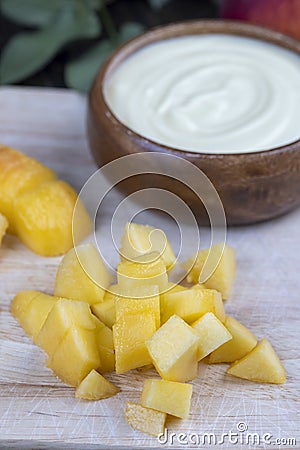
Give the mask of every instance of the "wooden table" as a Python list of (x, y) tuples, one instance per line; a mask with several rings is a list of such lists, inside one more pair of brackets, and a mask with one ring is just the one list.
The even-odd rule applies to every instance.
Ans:
[[(228, 442), (202, 446), (206, 448), (300, 448), (300, 349), (300, 279), (299, 275), (300, 251), (300, 209), (286, 216), (263, 224), (229, 230), (228, 241), (237, 248), (238, 266), (237, 279), (233, 295), (226, 305), (226, 310), (244, 323), (260, 338), (269, 338), (287, 369), (287, 384), (280, 386), (256, 384), (225, 375), (225, 365), (208, 366), (200, 364), (198, 377), (195, 381), (190, 420), (170, 420), (167, 425), (170, 432), (187, 433), (189, 441), (194, 433), (213, 433), (220, 441), (222, 433), (237, 432), (238, 423), (244, 423), (249, 430), (238, 434), (239, 443), (235, 444)], [(45, 357), (42, 351), (33, 345), (9, 313), (11, 299), (20, 290), (35, 289), (53, 293), (54, 280), (59, 258), (44, 258), (34, 255), (11, 236), (6, 236), (0, 251), (0, 444), (1, 448), (104, 448), (197, 448), (191, 441), (188, 445), (181, 444), (175, 437), (173, 445), (160, 445), (156, 439), (132, 430), (125, 422), (124, 413), (126, 400), (139, 402), (143, 379), (150, 374), (136, 371), (120, 376), (112, 375), (108, 377), (121, 387), (122, 392), (113, 398), (96, 402), (86, 402), (73, 398), (73, 389), (62, 384), (45, 366)], [(0, 141), (20, 149), (56, 170), (60, 177), (68, 181), (78, 190), (96, 169), (88, 150), (85, 135), (85, 98), (77, 93), (65, 90), (10, 88), (0, 88)], [(295, 438), (298, 444), (278, 445), (241, 445), (241, 438), (248, 433), (271, 434), (274, 438)], [(164, 225), (168, 229), (167, 221)]]

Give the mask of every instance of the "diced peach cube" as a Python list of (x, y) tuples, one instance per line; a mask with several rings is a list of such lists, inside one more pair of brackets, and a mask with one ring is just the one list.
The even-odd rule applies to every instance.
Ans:
[(160, 325), (160, 302), (159, 291), (158, 286), (154, 285), (148, 285), (135, 288), (133, 288), (128, 291), (122, 291), (122, 295), (123, 293), (129, 296), (124, 297), (116, 297), (115, 305), (116, 309), (116, 321), (120, 320), (126, 315), (134, 314), (138, 316), (145, 312), (149, 312), (155, 314), (156, 326), (158, 329)]
[(127, 261), (121, 262), (118, 266), (118, 284), (120, 287), (121, 293), (123, 289), (126, 293), (130, 289), (148, 285), (157, 285), (160, 293), (166, 290), (168, 286), (168, 277), (165, 264), (157, 253), (151, 253), (140, 257), (135, 262)]
[(145, 312), (140, 315), (137, 320), (137, 315), (127, 315), (121, 320), (116, 322), (113, 327), (113, 334), (116, 362), (116, 373), (123, 373), (135, 368), (141, 367), (151, 363), (151, 359), (146, 346), (146, 341), (152, 337), (156, 330), (156, 324), (155, 315), (151, 312)]
[(197, 376), (197, 355), (200, 339), (195, 330), (187, 324), (179, 317), (174, 315), (160, 328), (157, 331), (147, 343), (147, 347), (153, 363), (163, 379), (175, 381), (186, 381), (191, 380)]
[(11, 309), (12, 313), (27, 334), (36, 342), (37, 337), (50, 312), (57, 301), (56, 297), (51, 296), (35, 291), (25, 291), (16, 295), (12, 302)]
[(189, 415), (192, 392), (192, 385), (189, 384), (157, 379), (147, 379), (144, 383), (141, 399), (142, 406), (154, 409), (180, 418), (187, 419)]
[(105, 293), (105, 290), (111, 282), (111, 275), (105, 265), (99, 253), (92, 243), (80, 245), (70, 250), (63, 258), (57, 272), (55, 290), (55, 295), (58, 296), (75, 300), (85, 301), (91, 304), (97, 303), (102, 301)]
[(232, 339), (231, 335), (227, 329), (222, 323), (214, 314), (209, 312), (192, 324), (193, 329), (195, 330), (200, 338), (197, 355), (199, 361), (226, 342)]
[(210, 354), (208, 358), (208, 363), (212, 363), (233, 362), (243, 357), (251, 351), (257, 344), (257, 340), (253, 333), (243, 325), (235, 319), (233, 317), (227, 316), (225, 320), (224, 324), (232, 336), (232, 340), (225, 343)]
[(213, 312), (222, 322), (225, 318), (224, 308), (221, 296), (217, 291), (208, 289), (186, 289), (175, 292), (165, 293), (161, 298), (161, 322), (163, 323), (167, 321), (172, 315), (176, 314), (188, 323), (192, 323), (207, 312)]
[(210, 262), (208, 269), (211, 274), (209, 278), (205, 282), (206, 288), (215, 289), (221, 293), (224, 300), (230, 297), (235, 277), (236, 269), (236, 261), (235, 250), (226, 244), (223, 250), (223, 244), (220, 243), (208, 249), (203, 250), (199, 252), (182, 265), (185, 269), (190, 271), (187, 277), (188, 282), (198, 283), (198, 282), (202, 283), (201, 272), (208, 257), (211, 250)]
[(91, 305), (91, 308), (94, 315), (102, 322), (111, 329), (116, 320), (115, 298), (111, 298), (107, 300), (105, 300), (102, 302)]
[(159, 434), (164, 432), (166, 416), (166, 413), (142, 406), (143, 405), (127, 402), (125, 415), (127, 423), (133, 428), (137, 430), (157, 437)]
[(58, 299), (48, 315), (36, 339), (36, 343), (51, 357), (54, 353), (63, 339), (70, 329), (72, 327), (77, 327), (89, 330), (95, 330), (96, 326), (88, 304), (84, 302), (66, 299)]
[(52, 356), (47, 361), (47, 366), (64, 382), (72, 386), (77, 387), (81, 382), (89, 373), (93, 369), (97, 370), (101, 365), (97, 343), (96, 334), (94, 330), (89, 330), (77, 327), (72, 327), (65, 336)]

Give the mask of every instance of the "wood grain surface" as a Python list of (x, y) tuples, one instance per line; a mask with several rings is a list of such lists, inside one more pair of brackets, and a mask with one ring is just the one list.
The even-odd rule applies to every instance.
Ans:
[[(263, 385), (236, 379), (225, 374), (226, 365), (199, 366), (199, 376), (194, 382), (190, 420), (169, 420), (167, 426), (170, 432), (177, 433), (173, 443), (162, 445), (156, 439), (132, 430), (125, 422), (124, 413), (126, 401), (139, 401), (144, 377), (155, 376), (154, 371), (146, 372), (135, 371), (119, 376), (112, 374), (108, 378), (121, 387), (121, 393), (112, 398), (96, 402), (86, 402), (74, 398), (72, 389), (62, 384), (45, 366), (45, 356), (41, 350), (34, 346), (10, 314), (9, 309), (12, 298), (19, 290), (36, 289), (49, 293), (53, 292), (55, 274), (60, 258), (42, 258), (33, 254), (11, 236), (5, 236), (0, 253), (0, 447), (5, 449), (14, 448), (82, 448), (200, 448), (190, 440), (192, 434), (214, 433), (217, 444), (206, 443), (202, 448), (224, 449), (271, 448), (300, 448), (300, 361), (299, 357), (300, 331), (300, 282), (299, 271), (300, 233), (300, 209), (273, 221), (249, 227), (231, 228), (228, 233), (228, 242), (237, 249), (238, 269), (233, 296), (226, 304), (226, 310), (244, 323), (260, 338), (269, 338), (287, 369), (287, 383), (281, 386)], [(59, 175), (79, 190), (96, 168), (88, 150), (85, 135), (85, 117), (86, 99), (81, 95), (65, 90), (10, 88), (0, 88), (0, 141), (20, 149), (56, 170)], [(114, 202), (106, 202), (101, 217), (101, 226), (106, 229), (119, 195), (114, 193)], [(250, 445), (245, 442), (247, 433), (257, 433), (262, 440), (265, 433), (271, 434), (271, 444)], [(223, 433), (229, 432), (238, 432), (238, 442), (220, 442)], [(172, 225), (163, 217), (163, 226), (173, 239), (174, 234)], [(178, 440), (179, 433), (187, 433), (189, 444), (181, 444)], [(293, 438), (297, 441), (280, 445), (274, 440)], [(239, 432), (237, 428), (243, 422), (248, 430)], [(208, 237), (208, 230), (203, 229), (203, 235)]]

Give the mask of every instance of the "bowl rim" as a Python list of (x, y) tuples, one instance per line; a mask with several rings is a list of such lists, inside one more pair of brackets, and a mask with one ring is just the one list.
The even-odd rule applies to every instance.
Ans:
[[(89, 100), (91, 104), (95, 94), (100, 95), (99, 99), (103, 104), (120, 129), (134, 137), (138, 140), (152, 144), (153, 152), (157, 146), (162, 151), (183, 157), (196, 158), (210, 158), (236, 157), (243, 158), (274, 154), (290, 151), (300, 150), (300, 138), (286, 144), (262, 150), (245, 152), (226, 152), (210, 153), (180, 149), (154, 140), (146, 137), (127, 126), (117, 117), (111, 109), (106, 100), (104, 92), (105, 84), (109, 76), (121, 62), (140, 49), (146, 46), (162, 40), (185, 36), (201, 34), (225, 34), (251, 38), (261, 40), (288, 50), (300, 55), (300, 41), (282, 33), (273, 30), (268, 28), (246, 22), (236, 20), (220, 19), (200, 19), (194, 20), (181, 21), (157, 26), (148, 30), (129, 40), (116, 48), (100, 68), (95, 78), (89, 93)], [(205, 31), (195, 33), (195, 30), (203, 28)], [(168, 32), (175, 33), (169, 37)]]

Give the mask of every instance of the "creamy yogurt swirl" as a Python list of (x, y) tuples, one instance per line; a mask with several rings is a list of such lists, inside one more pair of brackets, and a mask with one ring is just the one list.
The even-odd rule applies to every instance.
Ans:
[(182, 37), (170, 39), (149, 45), (130, 56), (115, 70), (105, 86), (105, 98), (112, 111), (120, 121), (133, 130), (146, 138), (178, 149), (206, 153), (228, 153), (249, 152), (265, 150), (292, 142), (300, 138), (300, 56), (290, 51), (269, 43), (254, 39), (236, 36), (214, 34)]

